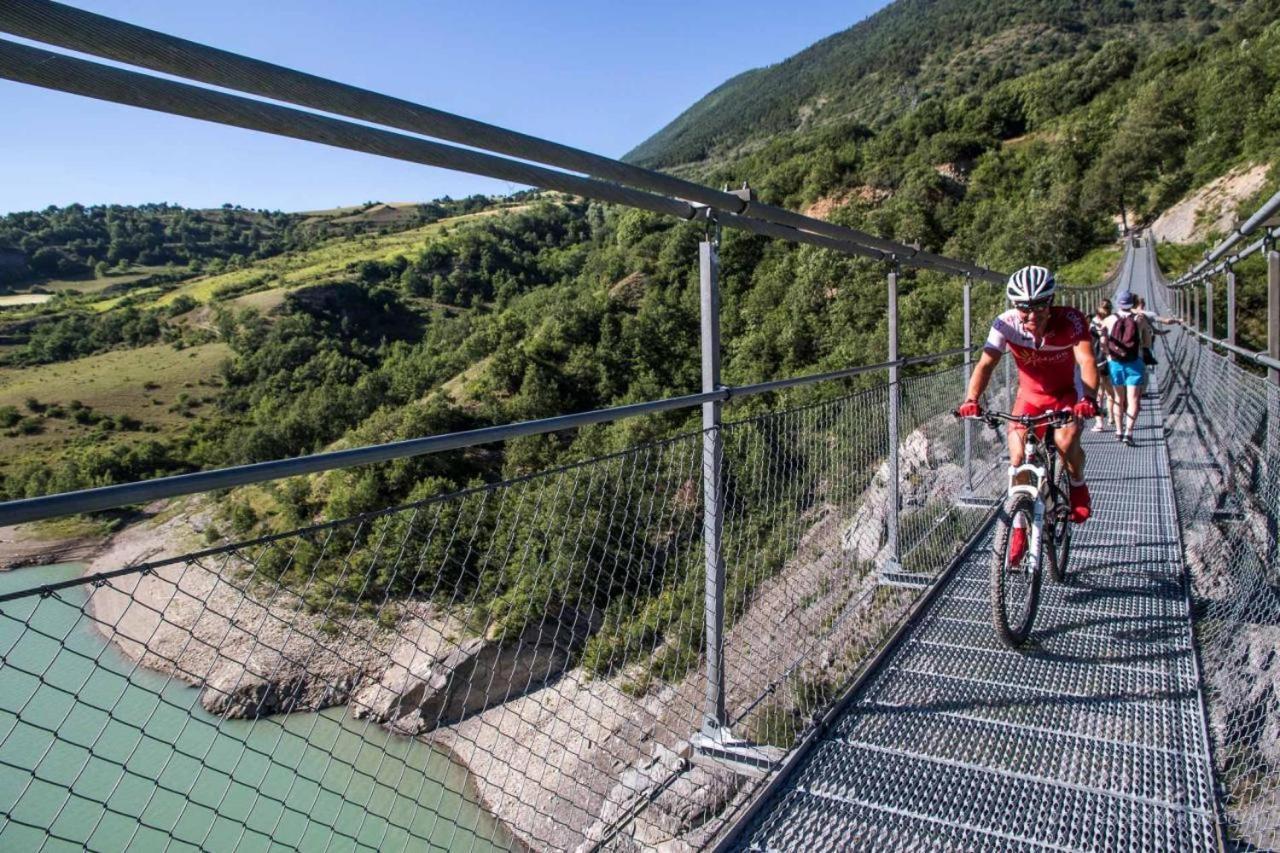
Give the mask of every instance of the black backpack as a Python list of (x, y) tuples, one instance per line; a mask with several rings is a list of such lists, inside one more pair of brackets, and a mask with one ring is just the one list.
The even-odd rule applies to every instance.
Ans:
[(1137, 357), (1139, 350), (1139, 331), (1137, 321), (1134, 314), (1120, 315), (1108, 335), (1107, 346), (1110, 357), (1118, 361), (1130, 361)]

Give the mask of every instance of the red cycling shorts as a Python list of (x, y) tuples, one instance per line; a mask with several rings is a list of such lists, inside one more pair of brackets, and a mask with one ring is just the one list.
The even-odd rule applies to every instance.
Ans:
[[(1048, 412), (1069, 409), (1077, 402), (1078, 398), (1076, 391), (1072, 388), (1054, 395), (1036, 394), (1025, 394), (1020, 390), (1015, 399), (1012, 409), (1012, 414), (1019, 416), (1025, 415), (1034, 416)], [(1017, 424), (1010, 423), (1010, 428), (1023, 433), (1026, 429)], [(1037, 428), (1037, 435), (1043, 437), (1044, 433), (1043, 428)]]

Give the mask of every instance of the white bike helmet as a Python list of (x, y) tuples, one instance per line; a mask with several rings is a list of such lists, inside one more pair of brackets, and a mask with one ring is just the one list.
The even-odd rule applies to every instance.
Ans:
[(1010, 276), (1007, 283), (1006, 295), (1010, 302), (1017, 304), (1037, 303), (1045, 301), (1054, 295), (1056, 287), (1055, 277), (1049, 269), (1041, 266), (1031, 265), (1019, 269)]

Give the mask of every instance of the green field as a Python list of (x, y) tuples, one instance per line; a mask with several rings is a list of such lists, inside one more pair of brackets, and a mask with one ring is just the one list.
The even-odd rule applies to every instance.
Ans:
[(158, 273), (168, 271), (164, 266), (133, 266), (131, 272), (117, 275), (109, 274), (103, 277), (96, 277), (91, 273), (65, 278), (45, 279), (13, 285), (14, 293), (30, 293), (34, 291), (52, 293), (60, 293), (74, 291), (84, 294), (94, 294), (112, 287), (132, 284), (146, 279)]
[[(220, 381), (218, 375), (219, 364), (230, 356), (230, 349), (220, 342), (179, 350), (165, 344), (109, 352), (73, 361), (23, 368), (0, 368), (0, 407), (13, 406), (24, 416), (33, 416), (26, 401), (33, 398), (41, 404), (66, 406), (75, 399), (99, 413), (112, 416), (127, 414), (141, 421), (143, 430), (107, 433), (101, 440), (113, 443), (141, 440), (145, 437), (181, 432), (190, 425), (191, 419), (170, 409), (181, 393), (196, 401), (216, 395)], [(69, 444), (95, 433), (96, 427), (78, 423), (70, 417), (51, 417), (41, 416), (41, 432), (31, 435), (9, 435), (13, 430), (0, 431), (0, 460), (6, 463), (55, 455)]]
[(18, 307), (42, 304), (49, 301), (55, 297), (51, 294), (20, 293), (22, 294), (12, 294), (0, 295), (0, 308), (13, 307)]
[(346, 273), (351, 265), (365, 261), (388, 261), (399, 255), (409, 255), (423, 247), (430, 238), (444, 228), (483, 218), (522, 210), (525, 205), (501, 209), (493, 209), (448, 219), (417, 228), (385, 235), (369, 235), (353, 238), (337, 238), (307, 251), (289, 253), (261, 261), (242, 269), (194, 279), (164, 294), (153, 303), (164, 307), (184, 295), (201, 302), (208, 302), (221, 290), (257, 287), (286, 290), (302, 286), (328, 282)]

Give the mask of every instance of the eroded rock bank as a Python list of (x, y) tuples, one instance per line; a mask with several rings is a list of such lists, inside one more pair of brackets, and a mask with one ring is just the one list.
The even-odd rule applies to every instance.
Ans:
[(88, 568), (89, 574), (144, 564), (153, 566), (144, 572), (116, 577), (92, 591), (88, 606), (98, 628), (129, 657), (148, 667), (201, 687), (200, 703), (212, 713), (241, 719), (295, 711), (316, 711), (350, 702), (355, 716), (374, 719), (411, 735), (456, 721), (534, 687), (562, 671), (595, 624), (591, 616), (569, 611), (533, 624), (514, 643), (469, 637), (461, 620), (426, 601), (399, 605), (393, 628), (364, 615), (338, 620), (308, 609), (293, 592), (263, 582), (251, 583), (252, 570), (243, 553), (231, 551), (165, 562), (164, 555), (199, 551), (195, 536), (208, 524), (208, 513), (199, 511), (127, 529)]
[(200, 552), (199, 534), (209, 522), (209, 511), (195, 506), (190, 512), (138, 524), (118, 534), (109, 548), (87, 566), (90, 574), (139, 565), (154, 566), (149, 571), (115, 577), (91, 591), (87, 608), (97, 627), (128, 656), (143, 665), (202, 687), (201, 702), (211, 713), (236, 717), (251, 717), (296, 710), (318, 710), (347, 702), (352, 690), (385, 660), (387, 640), (369, 620), (351, 625), (346, 636), (335, 636), (323, 616), (307, 614), (294, 594), (281, 590), (246, 594), (234, 552), (165, 562), (167, 556)]
[(107, 547), (110, 540), (109, 534), (82, 534), (48, 537), (38, 535), (29, 525), (0, 526), (0, 571), (14, 570), (28, 567), (43, 566), (61, 563), (83, 562), (91, 559)]

